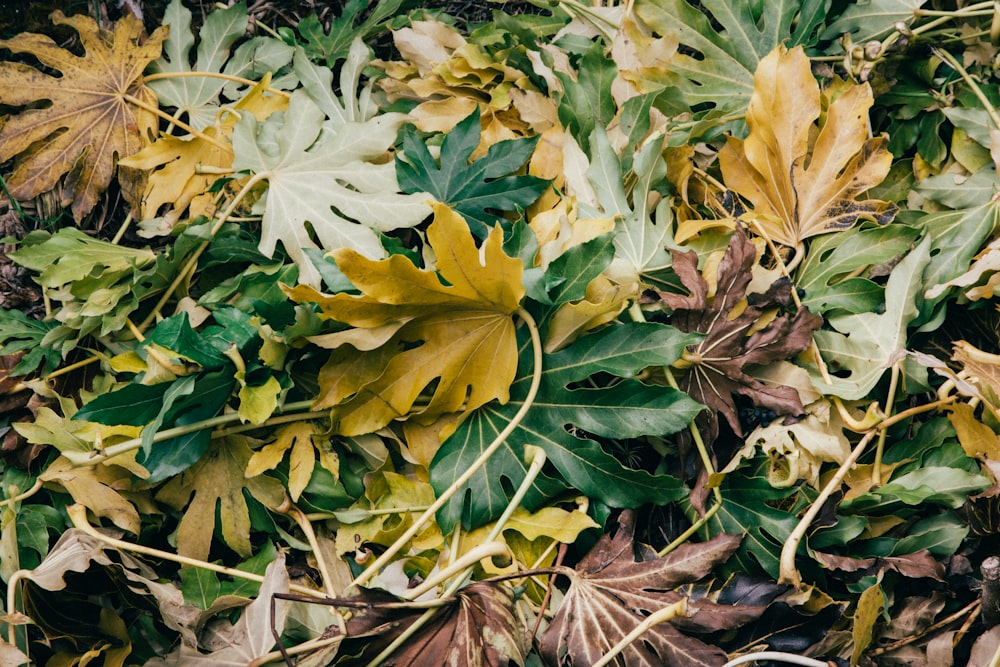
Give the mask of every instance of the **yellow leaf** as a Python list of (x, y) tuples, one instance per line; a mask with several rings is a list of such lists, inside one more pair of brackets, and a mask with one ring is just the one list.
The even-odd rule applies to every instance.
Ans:
[(503, 254), (501, 229), (494, 229), (479, 249), (462, 217), (443, 204), (434, 204), (435, 217), (426, 234), (436, 257), (437, 273), (420, 269), (401, 254), (377, 262), (347, 248), (334, 252), (339, 268), (363, 294), (359, 297), (342, 294), (327, 296), (304, 284), (287, 291), (295, 302), (317, 302), (325, 316), (361, 329), (378, 330), (393, 323), (403, 323), (382, 346), (369, 350), (352, 350), (350, 345), (342, 345), (331, 356), (320, 373), (320, 393), (314, 405), (315, 409), (332, 407), (339, 434), (356, 435), (375, 431), (398, 418), (410, 415), (417, 397), (436, 383), (425, 405), (415, 412), (427, 421), (459, 409), (471, 410), (495, 399), (505, 402), (516, 371), (517, 347), (512, 316), (524, 295), (521, 261)]
[(545, 345), (546, 352), (552, 352), (564, 347), (585, 332), (614, 320), (625, 308), (629, 299), (635, 294), (634, 287), (617, 285), (601, 274), (588, 285), (584, 299), (562, 305), (551, 319)]
[(860, 596), (854, 618), (852, 632), (854, 643), (854, 648), (850, 663), (852, 667), (857, 664), (864, 652), (872, 641), (874, 630), (874, 626), (885, 606), (884, 595), (880, 585), (876, 584), (865, 589)]
[(868, 112), (874, 100), (868, 83), (845, 87), (831, 103), (817, 131), (815, 125), (821, 114), (821, 95), (802, 47), (787, 50), (783, 45), (760, 61), (754, 80), (754, 91), (745, 117), (750, 130), (745, 141), (731, 137), (718, 155), (725, 185), (750, 201), (754, 209), (747, 215), (753, 231), (763, 230), (773, 241), (789, 246), (821, 233), (849, 228), (860, 219), (873, 219), (884, 225), (896, 212), (893, 204), (876, 200), (855, 200), (858, 196), (884, 180), (893, 161), (884, 137), (869, 138)]
[(0, 105), (29, 108), (7, 119), (0, 130), (0, 162), (18, 158), (13, 172), (5, 180), (13, 198), (26, 200), (57, 187), (60, 178), (69, 173), (64, 197), (70, 201), (73, 215), (78, 222), (92, 209), (112, 179), (118, 158), (138, 153), (157, 126), (157, 116), (131, 102), (128, 97), (155, 108), (156, 96), (142, 81), (142, 71), (159, 56), (168, 28), (160, 27), (145, 42), (141, 39), (144, 29), (140, 21), (128, 13), (116, 23), (113, 31), (102, 30), (88, 15), (65, 16), (58, 9), (51, 15), (54, 24), (69, 26), (78, 33), (82, 56), (59, 47), (48, 37), (28, 32), (0, 42), (0, 47), (34, 56), (42, 65), (59, 73), (57, 77), (25, 64), (12, 62), (0, 63)]
[(298, 421), (284, 426), (277, 431), (277, 439), (254, 453), (249, 460), (244, 474), (248, 478), (255, 477), (278, 466), (284, 457), (285, 453), (291, 450), (289, 467), (289, 493), (292, 500), (296, 502), (311, 479), (317, 457), (321, 465), (331, 473), (335, 479), (339, 478), (339, 457), (333, 449), (328, 439), (320, 439), (314, 424), (307, 421)]
[(74, 501), (84, 505), (98, 516), (112, 521), (115, 525), (136, 535), (140, 533), (140, 516), (134, 505), (123, 497), (118, 491), (130, 490), (132, 474), (123, 467), (104, 465), (74, 467), (66, 457), (58, 457), (39, 478), (44, 482), (57, 484), (63, 488), (73, 497)]
[(948, 418), (954, 427), (961, 445), (967, 456), (984, 460), (1000, 461), (1000, 437), (988, 426), (977, 419), (974, 410), (970, 405), (963, 403), (955, 403), (948, 408)]
[(245, 488), (255, 498), (267, 507), (274, 508), (280, 505), (284, 498), (284, 492), (278, 480), (262, 476), (246, 479), (244, 472), (252, 455), (245, 437), (229, 436), (224, 439), (213, 441), (205, 455), (194, 465), (170, 480), (156, 495), (156, 499), (178, 510), (185, 510), (177, 531), (177, 548), (181, 555), (206, 561), (211, 549), (218, 508), (222, 536), (226, 544), (244, 559), (251, 556), (249, 509), (243, 493)]
[[(358, 500), (348, 513), (359, 508), (365, 516), (362, 520), (354, 522), (343, 521), (336, 537), (337, 553), (345, 553), (359, 549), (366, 543), (390, 545), (412, 525), (414, 518), (418, 517), (435, 499), (430, 483), (417, 481), (390, 471), (379, 474), (371, 474), (366, 479), (365, 497)], [(432, 521), (413, 538), (412, 547), (418, 550), (441, 548), (443, 537), (436, 523)], [(378, 513), (370, 513), (373, 509)]]
[(179, 137), (165, 135), (138, 153), (120, 161), (123, 166), (151, 172), (142, 200), (142, 218), (147, 219), (154, 218), (163, 205), (170, 204), (172, 209), (167, 212), (167, 229), (171, 228), (196, 197), (206, 192), (219, 177), (216, 173), (199, 173), (199, 167), (230, 168), (234, 157), (231, 145), (232, 132), (240, 113), (251, 113), (261, 122), (275, 112), (287, 109), (288, 97), (266, 94), (271, 78), (267, 73), (234, 107), (235, 113), (227, 110), (221, 112), (214, 126), (203, 129), (204, 135), (213, 141), (191, 136)]
[(239, 392), (240, 403), (238, 413), (241, 421), (256, 424), (260, 424), (272, 415), (277, 406), (277, 398), (281, 391), (281, 385), (275, 377), (271, 376), (263, 385), (244, 385)]

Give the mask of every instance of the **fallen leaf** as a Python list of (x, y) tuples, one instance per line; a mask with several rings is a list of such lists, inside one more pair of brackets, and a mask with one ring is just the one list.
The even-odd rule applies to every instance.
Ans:
[(463, 218), (443, 204), (434, 204), (435, 219), (427, 231), (428, 239), (437, 256), (437, 272), (419, 270), (408, 258), (398, 254), (378, 262), (347, 248), (334, 253), (341, 271), (364, 293), (361, 297), (344, 294), (326, 296), (303, 284), (287, 291), (294, 301), (318, 303), (324, 315), (367, 332), (389, 326), (387, 341), (373, 350), (360, 353), (347, 337), (320, 371), (320, 393), (313, 408), (333, 407), (338, 431), (346, 436), (372, 432), (411, 412), (418, 396), (437, 380), (428, 404), (414, 413), (427, 420), (462, 409), (471, 410), (495, 399), (505, 402), (517, 368), (517, 345), (512, 317), (524, 295), (521, 260), (504, 255), (501, 231), (496, 227), (478, 250)]
[(754, 405), (773, 410), (776, 416), (795, 418), (803, 416), (805, 411), (797, 391), (790, 387), (770, 387), (747, 373), (746, 368), (788, 359), (805, 350), (811, 344), (812, 334), (822, 325), (822, 318), (803, 308), (776, 316), (761, 327), (758, 321), (767, 310), (789, 308), (792, 285), (786, 280), (775, 281), (764, 294), (747, 294), (752, 268), (756, 263), (756, 250), (743, 228), (738, 226), (718, 267), (716, 293), (710, 303), (708, 296), (709, 284), (697, 270), (698, 253), (672, 250), (674, 270), (691, 295), (657, 292), (664, 303), (672, 309), (671, 321), (679, 330), (704, 334), (703, 340), (689, 347), (685, 357), (692, 364), (679, 382), (681, 389), (710, 409), (705, 418), (705, 442), (712, 443), (718, 433), (717, 413), (721, 413), (736, 435), (744, 435), (735, 400), (736, 394), (748, 398)]
[(855, 199), (884, 179), (891, 165), (892, 155), (886, 148), (886, 137), (869, 138), (868, 111), (874, 100), (868, 83), (848, 87), (830, 102), (817, 134), (814, 125), (821, 114), (821, 95), (803, 48), (779, 48), (760, 61), (754, 79), (754, 90), (746, 116), (750, 132), (744, 141), (731, 136), (718, 156), (725, 185), (752, 203), (752, 211), (745, 215), (755, 231), (760, 231), (774, 241), (792, 247), (812, 236), (853, 226), (859, 219), (872, 219), (884, 225), (894, 217), (896, 206), (887, 202)]
[(127, 98), (148, 106), (157, 107), (156, 95), (141, 81), (144, 68), (160, 55), (161, 45), (167, 34), (167, 28), (159, 28), (145, 40), (141, 39), (143, 23), (127, 12), (111, 31), (102, 30), (88, 15), (65, 16), (58, 9), (51, 15), (54, 24), (68, 26), (78, 33), (84, 54), (80, 56), (60, 47), (48, 36), (26, 32), (0, 42), (0, 47), (34, 56), (42, 65), (60, 73), (58, 77), (23, 63), (0, 62), (0, 104), (28, 108), (7, 119), (0, 131), (0, 163), (17, 157), (14, 170), (5, 180), (12, 197), (25, 201), (57, 187), (60, 178), (67, 175), (60, 197), (78, 222), (91, 210), (114, 176), (116, 159), (139, 152), (157, 127), (157, 116)]
[[(704, 577), (729, 557), (739, 545), (741, 537), (733, 535), (721, 535), (706, 543), (686, 543), (666, 556), (643, 562), (635, 562), (633, 541), (634, 515), (627, 510), (619, 517), (617, 531), (613, 537), (605, 534), (575, 568), (566, 572), (571, 583), (549, 627), (540, 638), (542, 656), (549, 664), (567, 667), (593, 665), (651, 613), (685, 600), (684, 595), (672, 589)], [(670, 621), (652, 627), (622, 652), (623, 664), (676, 667), (723, 665), (727, 658), (724, 651), (683, 633)], [(735, 605), (724, 607), (706, 600), (687, 602), (688, 617), (683, 620), (687, 629), (705, 631), (735, 628), (758, 617), (764, 607)], [(707, 622), (702, 626), (699, 616), (704, 610)]]
[(242, 557), (249, 558), (252, 554), (250, 539), (251, 526), (248, 505), (243, 493), (245, 489), (266, 507), (275, 508), (284, 500), (284, 490), (278, 480), (263, 476), (246, 479), (245, 472), (251, 453), (244, 437), (229, 436), (222, 440), (213, 441), (205, 455), (196, 463), (171, 479), (156, 495), (156, 500), (184, 512), (177, 530), (177, 547), (179, 554), (200, 560), (208, 560), (216, 525), (216, 515), (218, 510), (220, 532), (226, 544)]

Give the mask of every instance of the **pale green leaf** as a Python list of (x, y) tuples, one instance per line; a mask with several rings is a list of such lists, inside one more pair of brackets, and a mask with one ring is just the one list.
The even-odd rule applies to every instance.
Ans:
[(917, 9), (924, 5), (925, 0), (860, 0), (848, 5), (846, 10), (824, 30), (822, 38), (831, 40), (839, 38), (843, 33), (851, 33), (852, 43), (862, 44), (871, 40), (881, 39), (893, 31), (895, 22), (907, 22), (915, 18)]

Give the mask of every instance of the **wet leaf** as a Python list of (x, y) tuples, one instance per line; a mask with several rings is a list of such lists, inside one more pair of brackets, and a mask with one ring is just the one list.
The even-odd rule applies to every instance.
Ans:
[[(78, 222), (91, 211), (113, 177), (117, 158), (132, 155), (145, 146), (158, 123), (155, 115), (126, 98), (136, 99), (143, 105), (157, 106), (156, 95), (143, 83), (142, 72), (159, 54), (167, 29), (161, 28), (144, 40), (142, 23), (128, 12), (115, 25), (113, 31), (102, 30), (92, 18), (82, 15), (67, 17), (57, 9), (52, 16), (53, 24), (70, 26), (79, 36), (85, 55), (77, 55), (59, 46), (49, 37), (28, 32), (0, 42), (0, 47), (36, 57), (42, 65), (59, 73), (58, 77), (24, 63), (0, 62), (0, 104), (29, 108), (8, 119), (0, 129), (0, 162), (17, 158), (14, 171), (5, 178), (12, 197), (27, 200), (58, 187), (60, 178), (68, 176), (59, 193)], [(48, 106), (35, 104), (48, 101)]]

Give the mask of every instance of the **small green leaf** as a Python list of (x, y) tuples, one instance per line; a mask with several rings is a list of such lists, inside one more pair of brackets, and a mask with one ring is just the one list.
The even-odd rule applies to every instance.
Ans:
[(615, 63), (604, 55), (605, 48), (603, 43), (598, 41), (584, 53), (579, 64), (576, 79), (563, 72), (556, 72), (564, 91), (559, 101), (558, 114), (560, 122), (577, 140), (585, 151), (589, 149), (588, 143), (592, 133), (596, 127), (605, 128), (615, 116), (616, 106), (611, 91), (611, 86), (618, 73), (618, 69)]

